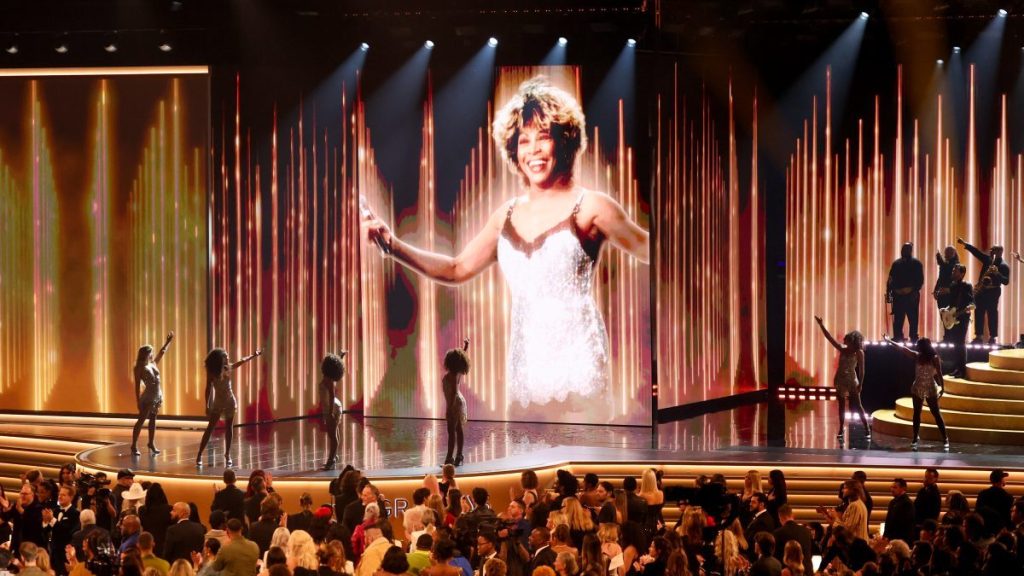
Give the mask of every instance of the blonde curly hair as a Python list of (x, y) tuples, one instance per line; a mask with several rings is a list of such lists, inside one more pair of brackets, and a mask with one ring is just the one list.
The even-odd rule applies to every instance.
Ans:
[(585, 117), (579, 104), (574, 97), (567, 92), (551, 85), (547, 78), (538, 76), (522, 83), (518, 91), (496, 115), (492, 127), (493, 137), (504, 159), (512, 172), (525, 178), (518, 164), (518, 147), (520, 131), (531, 123), (540, 129), (549, 130), (555, 142), (555, 164), (554, 172), (556, 176), (571, 175), (576, 157), (586, 149)]

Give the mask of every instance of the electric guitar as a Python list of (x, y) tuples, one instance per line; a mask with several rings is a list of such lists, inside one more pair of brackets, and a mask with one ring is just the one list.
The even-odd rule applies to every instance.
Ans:
[(972, 312), (975, 308), (975, 304), (972, 303), (961, 309), (951, 306), (944, 307), (939, 310), (940, 319), (945, 329), (947, 330), (951, 329), (960, 323), (960, 314)]

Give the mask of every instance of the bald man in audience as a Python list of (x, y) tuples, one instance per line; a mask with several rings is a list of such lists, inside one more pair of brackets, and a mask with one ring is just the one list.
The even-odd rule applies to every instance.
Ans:
[(176, 502), (171, 511), (171, 519), (175, 523), (167, 528), (164, 544), (163, 558), (172, 564), (179, 559), (191, 560), (193, 552), (201, 552), (205, 539), (205, 529), (201, 523), (190, 520), (190, 506), (185, 502)]

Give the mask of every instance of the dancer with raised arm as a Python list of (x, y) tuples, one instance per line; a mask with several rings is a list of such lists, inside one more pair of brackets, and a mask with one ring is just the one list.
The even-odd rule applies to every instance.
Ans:
[(339, 444), (339, 430), (338, 426), (343, 410), (341, 402), (337, 397), (337, 384), (346, 374), (344, 359), (347, 354), (345, 349), (336, 354), (330, 353), (323, 358), (321, 365), (322, 378), (319, 385), (321, 401), (321, 415), (322, 421), (327, 431), (329, 444), (329, 455), (322, 469), (327, 470), (333, 469), (336, 464), (336, 457)]
[(948, 450), (950, 445), (944, 421), (939, 408), (939, 400), (944, 393), (944, 381), (942, 375), (941, 360), (938, 356), (930, 339), (926, 338), (919, 339), (916, 351), (899, 342), (894, 341), (885, 335), (884, 340), (888, 343), (896, 346), (898, 350), (906, 356), (915, 359), (915, 379), (912, 385), (911, 390), (913, 405), (913, 436), (911, 448), (917, 450), (919, 442), (919, 433), (923, 403), (926, 403), (943, 438), (944, 449)]
[[(141, 454), (137, 447), (138, 438), (145, 421), (149, 418), (148, 437), (148, 448), (153, 455), (161, 453), (154, 443), (157, 416), (163, 401), (160, 372), (157, 366), (166, 352), (174, 338), (174, 334), (172, 330), (158, 353), (154, 356), (152, 346), (147, 344), (139, 348), (134, 369), (135, 393), (139, 415), (133, 429), (131, 448), (131, 454), (137, 457)], [(145, 391), (141, 390), (144, 383)]]
[(215, 348), (209, 352), (205, 360), (205, 366), (208, 378), (205, 392), (206, 408), (208, 424), (201, 441), (197, 457), (196, 466), (201, 468), (203, 465), (202, 456), (214, 429), (222, 417), (225, 422), (225, 458), (227, 467), (232, 467), (231, 448), (233, 437), (233, 422), (237, 409), (237, 401), (232, 388), (231, 371), (262, 355), (262, 350), (258, 349), (252, 354), (232, 364), (227, 353), (223, 348)]
[(497, 114), (493, 125), (496, 144), (511, 170), (520, 178), (524, 192), (499, 206), (476, 236), (455, 257), (422, 250), (395, 237), (390, 227), (366, 209), (363, 213), (369, 239), (383, 247), (381, 251), (424, 276), (440, 282), (458, 284), (467, 281), (498, 261), (509, 288), (511, 305), (504, 386), (511, 415), (536, 419), (540, 413), (593, 422), (610, 422), (615, 416), (606, 400), (610, 390), (608, 335), (594, 296), (594, 271), (603, 246), (608, 242), (644, 263), (649, 259), (649, 234), (635, 223), (618, 202), (603, 192), (585, 189), (577, 182), (574, 170), (577, 157), (586, 147), (585, 122), (581, 107), (571, 95), (539, 78), (524, 82), (506, 106)]
[(844, 430), (847, 405), (855, 407), (859, 412), (865, 427), (867, 440), (871, 440), (871, 425), (861, 402), (861, 394), (864, 376), (864, 360), (865, 356), (863, 346), (864, 337), (858, 330), (851, 331), (844, 335), (842, 344), (835, 339), (825, 326), (821, 317), (815, 315), (815, 320), (828, 342), (839, 351), (839, 359), (834, 379), (834, 386), (837, 392), (840, 424), (837, 439), (842, 442), (844, 435)]
[[(468, 420), (468, 411), (466, 401), (459, 389), (463, 377), (470, 370), (470, 363), (468, 355), (469, 339), (464, 339), (462, 349), (457, 348), (449, 350), (446, 354), (443, 363), (446, 372), (442, 379), (442, 388), (446, 403), (446, 416), (448, 445), (444, 463), (459, 466), (463, 463), (464, 428)], [(453, 451), (456, 447), (457, 442), (457, 451), (453, 460)]]

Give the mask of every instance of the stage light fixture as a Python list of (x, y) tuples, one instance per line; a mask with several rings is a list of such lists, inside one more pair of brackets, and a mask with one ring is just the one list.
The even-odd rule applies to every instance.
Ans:
[(866, 20), (869, 18), (869, 14), (867, 12), (863, 12), (863, 10), (858, 17), (862, 20)]
[(424, 47), (428, 49), (432, 49), (434, 46), (435, 45), (433, 41), (432, 40), (428, 40), (424, 43)]
[(369, 50), (370, 46), (368, 43), (364, 42), (360, 44), (360, 50), (365, 52)]
[(563, 37), (559, 37), (558, 40), (558, 45), (561, 46), (566, 46), (568, 42), (567, 38)]
[(12, 44), (5, 48), (5, 52), (12, 55), (16, 54), (20, 51), (19, 50), (18, 46), (16, 44)]
[(158, 47), (160, 51), (167, 53), (172, 51), (173, 47), (170, 43), (166, 42), (162, 42)]
[(999, 17), (1006, 17), (1008, 13), (1007, 10), (1003, 9), (999, 9), (997, 13)]
[(626, 44), (630, 47), (635, 47), (637, 43), (635, 39), (631, 38), (627, 40)]
[(961, 52), (961, 48), (959, 46), (955, 46), (953, 49), (953, 53), (955, 54), (959, 54)]
[(118, 48), (116, 44), (112, 42), (110, 42), (104, 46), (104, 51), (108, 53), (113, 53), (117, 52)]
[(69, 49), (67, 45), (68, 44), (62, 43), (57, 45), (54, 49), (58, 54), (64, 54), (68, 53)]
[(488, 46), (492, 47), (492, 48), (497, 46), (498, 44), (498, 39), (494, 37), (490, 37), (488, 41)]
[(940, 66), (944, 64), (944, 61), (941, 59), (939, 59), (936, 61), (937, 65), (941, 65)]

